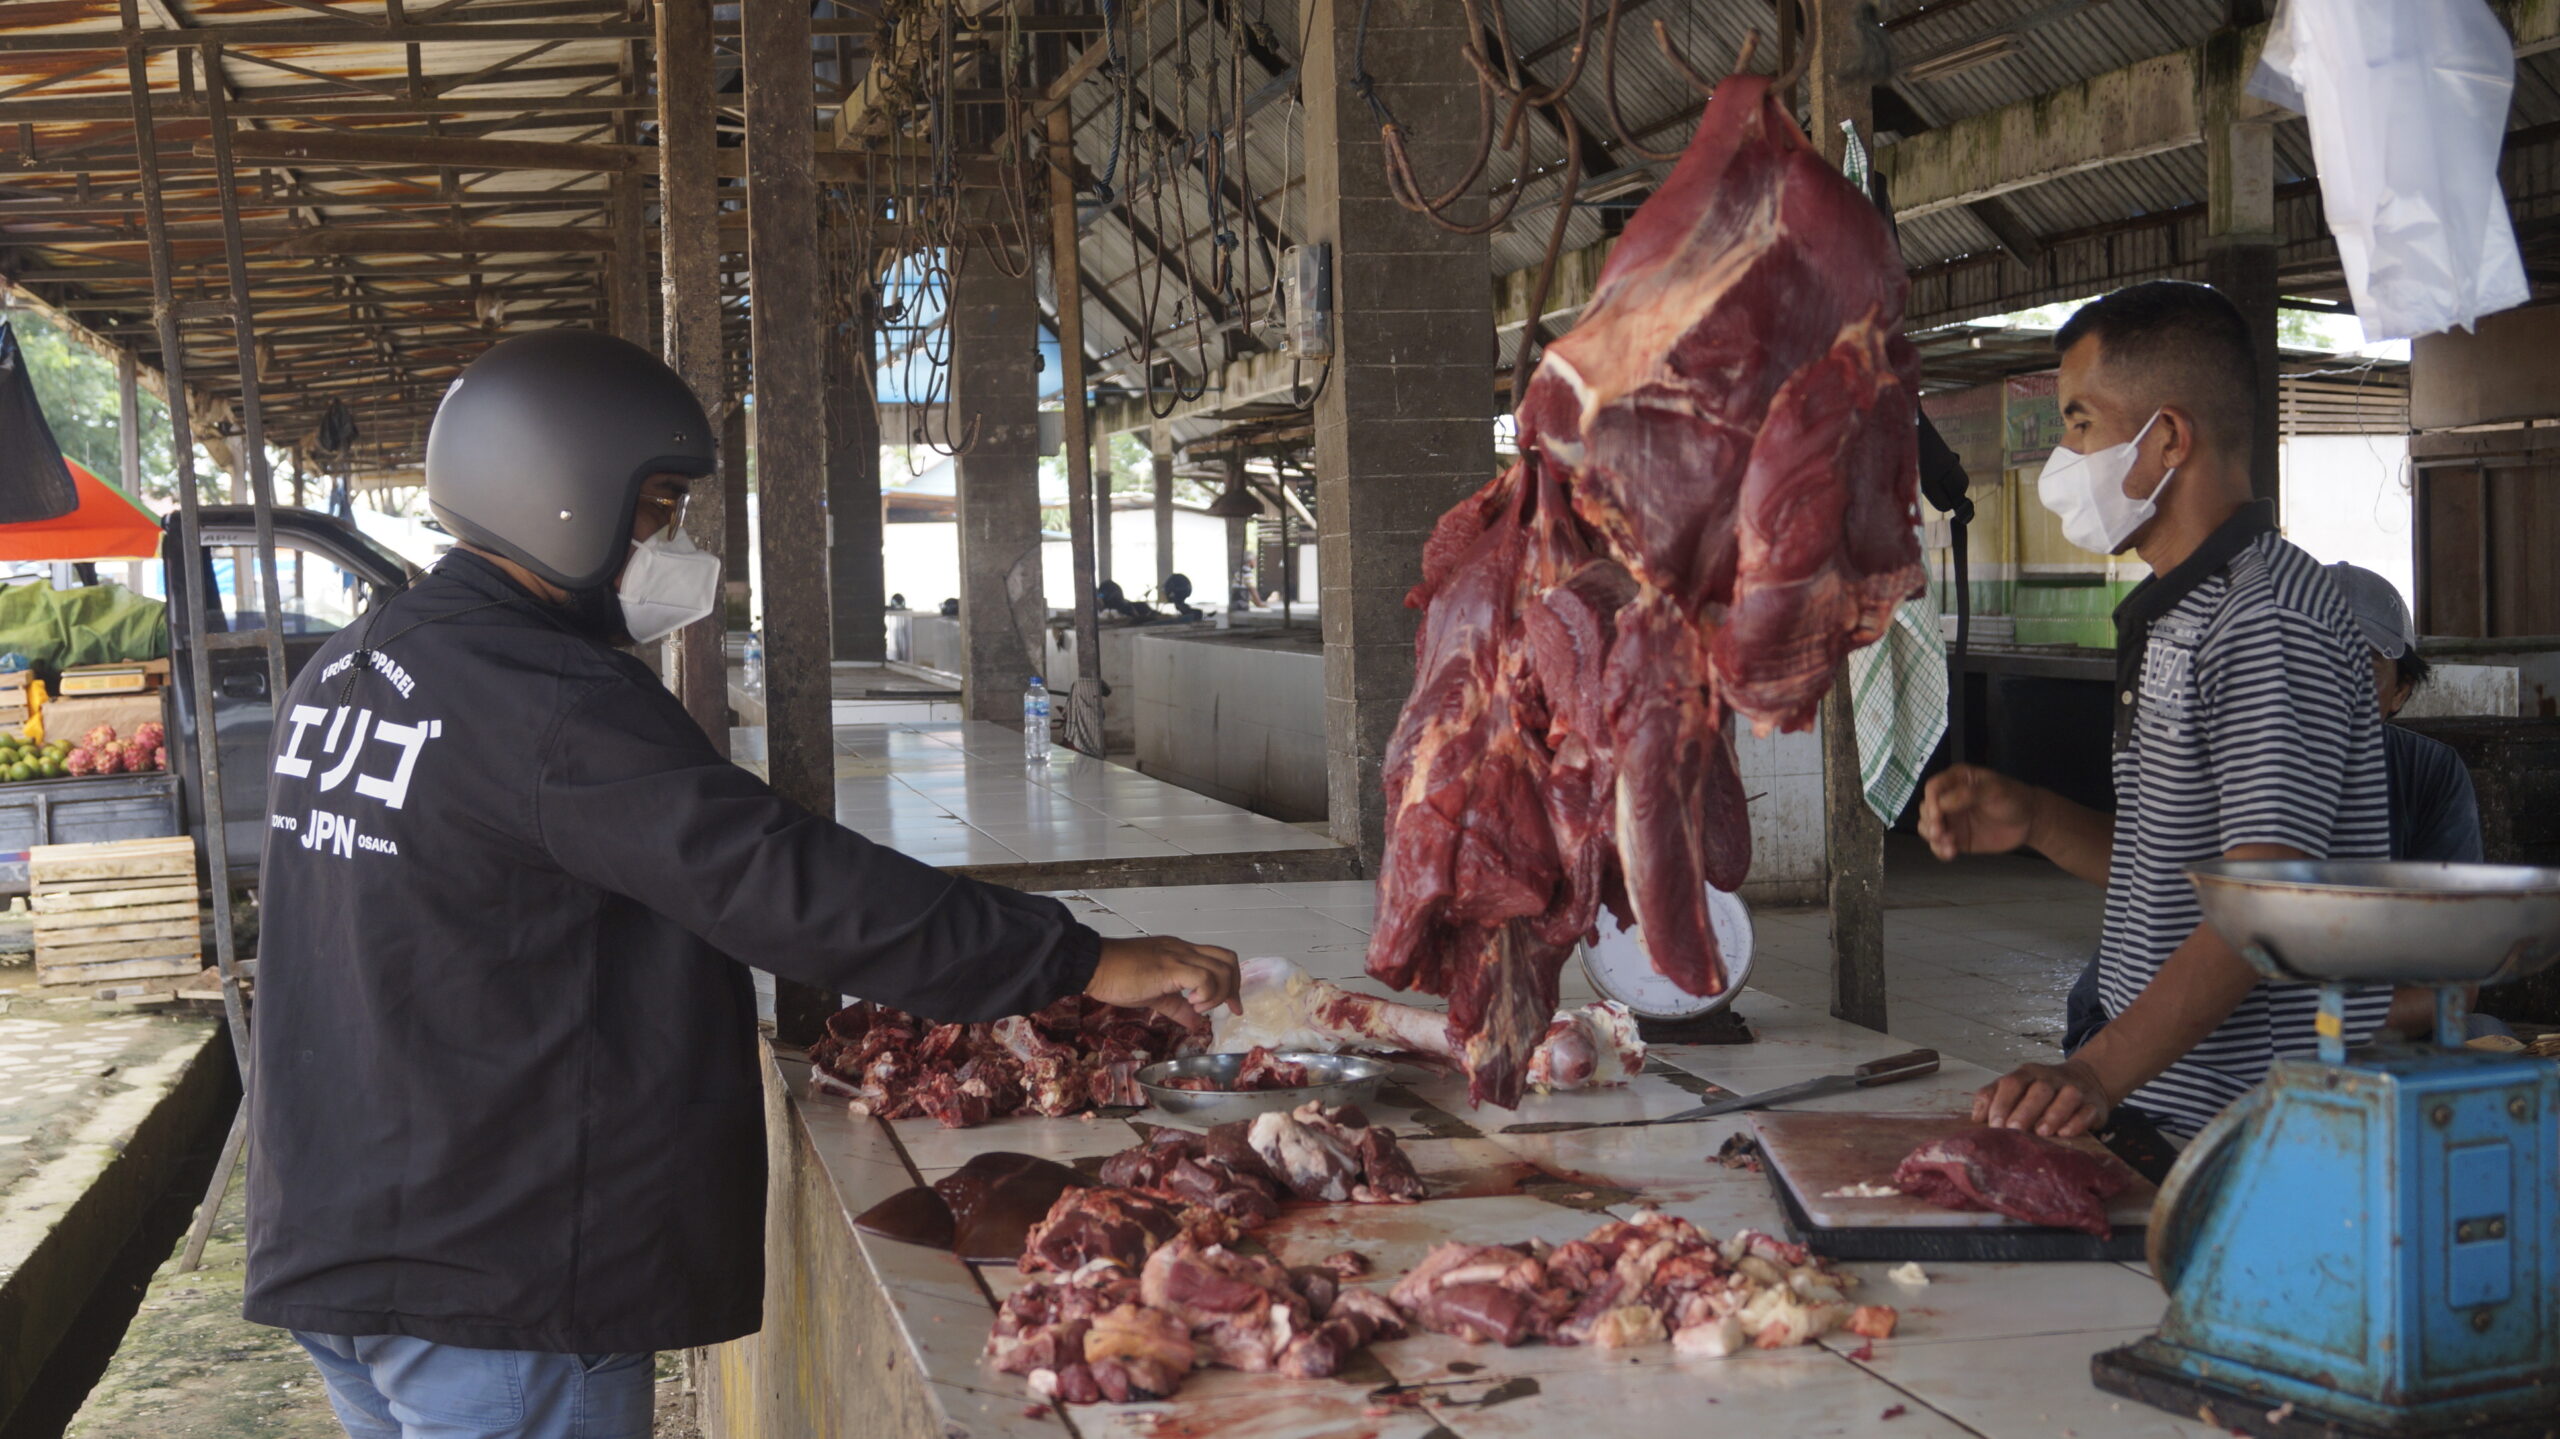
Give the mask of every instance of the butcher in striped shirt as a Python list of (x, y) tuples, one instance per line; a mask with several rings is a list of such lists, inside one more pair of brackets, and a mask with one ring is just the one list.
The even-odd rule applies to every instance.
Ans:
[[(2264, 1077), (2273, 1058), (2314, 1051), (2315, 987), (2264, 982), (2203, 919), (2184, 867), (2205, 858), (2384, 858), (2388, 847), (2388, 794), (2371, 670), (2342, 597), (2320, 565), (2277, 534), (2270, 507), (2252, 497), (2249, 464), (2257, 365), (2242, 318), (2226, 298), (2201, 285), (2159, 281), (2119, 291), (2081, 309), (2057, 335), (2064, 439), (2039, 487), (2075, 542), (2116, 553), (2132, 547), (2153, 571), (2119, 606), (2113, 770), (2118, 808), (2112, 818), (1985, 769), (1957, 765), (1929, 782), (1921, 831), (1939, 857), (2031, 847), (2107, 891), (2098, 971), (2105, 1026), (2059, 1065), (2026, 1064), (1977, 1095), (1976, 1120), (2066, 1137), (2102, 1126), (2119, 1106), (2174, 1136), (2188, 1136)], [(2347, 1039), (2359, 1043), (2384, 1021), (2392, 997), (2387, 986), (2351, 996)]]

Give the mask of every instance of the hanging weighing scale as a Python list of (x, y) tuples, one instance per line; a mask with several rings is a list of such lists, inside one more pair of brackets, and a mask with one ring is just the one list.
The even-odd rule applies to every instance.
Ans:
[[(2178, 1159), (2152, 1211), (2148, 1257), (2171, 1302), (2158, 1334), (2093, 1359), (2097, 1386), (2220, 1427), (2283, 1439), (2408, 1439), (2455, 1435), (2542, 1439), (2560, 1425), (2560, 1069), (2547, 1058), (2464, 1049), (2467, 986), (2522, 978), (2560, 959), (2560, 869), (2350, 861), (2218, 861), (2189, 867), (2206, 919), (2268, 979), (2321, 984), (2317, 1058), (2279, 1058), (2263, 1083), (2206, 1126)], [(2437, 995), (2434, 1044), (2386, 1040), (2349, 1052), (2342, 1039), (2345, 985), (2428, 985)]]
[(1709, 886), (1706, 891), (1709, 922), (1721, 955), (1727, 984), (1717, 995), (1692, 995), (1657, 970), (1643, 943), (1640, 925), (1621, 929), (1604, 917), (1594, 937), (1578, 949), (1582, 970), (1599, 997), (1625, 1005), (1638, 1019), (1640, 1033), (1648, 1042), (1747, 1043), (1753, 1039), (1745, 1025), (1727, 1009), (1752, 972), (1753, 932), (1749, 910), (1737, 895)]

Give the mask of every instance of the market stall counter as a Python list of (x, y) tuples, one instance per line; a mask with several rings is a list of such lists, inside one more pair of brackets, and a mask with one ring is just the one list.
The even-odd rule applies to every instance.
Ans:
[[(802, 1055), (774, 1054), (768, 1089), (774, 1151), (765, 1329), (758, 1336), (708, 1352), (697, 1368), (707, 1435), (1055, 1436), (1436, 1439), (1554, 1435), (1600, 1424), (1614, 1437), (1686, 1439), (1705, 1426), (1773, 1433), (2198, 1438), (2220, 1431), (2111, 1398), (2090, 1386), (2088, 1356), (2147, 1333), (2163, 1313), (2163, 1295), (2139, 1263), (1928, 1263), (1920, 1276), (1885, 1263), (1844, 1263), (1856, 1303), (1894, 1306), (1901, 1320), (1889, 1339), (1838, 1330), (1810, 1344), (1703, 1358), (1658, 1341), (1627, 1346), (1476, 1345), (1436, 1332), (1372, 1344), (1324, 1380), (1200, 1367), (1165, 1400), (1116, 1404), (1053, 1403), (984, 1357), (998, 1305), (1027, 1279), (1010, 1266), (970, 1267), (948, 1252), (857, 1233), (852, 1220), (885, 1198), (951, 1173), (977, 1154), (1010, 1150), (1085, 1165), (1144, 1142), (1168, 1116), (1149, 1110), (1003, 1119), (969, 1128), (858, 1116), (841, 1096), (816, 1091)], [(1369, 1261), (1360, 1283), (1384, 1295), (1442, 1242), (1562, 1244), (1652, 1207), (1721, 1241), (1746, 1228), (1783, 1235), (1786, 1224), (1766, 1174), (1718, 1153), (1753, 1123), (1748, 1114), (1677, 1125), (1505, 1134), (1513, 1122), (1657, 1120), (1724, 1092), (1754, 1092), (1844, 1070), (1912, 1047), (1753, 990), (1736, 1002), (1760, 1037), (1751, 1045), (1657, 1045), (1626, 1084), (1529, 1097), (1518, 1112), (1469, 1109), (1462, 1079), (1401, 1066), (1367, 1117), (1392, 1131), (1429, 1192), (1415, 1204), (1289, 1204), (1245, 1246), (1297, 1267), (1352, 1249)], [(1290, 958), (1316, 975), (1360, 989), (1367, 886), (1327, 882), (1087, 892), (1069, 902), (1107, 933), (1166, 931)], [(1802, 1102), (1789, 1109), (1960, 1112), (1990, 1073), (1952, 1058), (1926, 1079)]]

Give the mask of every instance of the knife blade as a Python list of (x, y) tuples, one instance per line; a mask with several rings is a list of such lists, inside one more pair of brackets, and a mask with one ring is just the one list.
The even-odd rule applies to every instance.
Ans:
[(1898, 1082), (1934, 1073), (1940, 1068), (1940, 1054), (1933, 1049), (1923, 1048), (1864, 1063), (1846, 1074), (1830, 1075), (1752, 1094), (1727, 1098), (1658, 1118), (1611, 1121), (1547, 1121), (1510, 1124), (1502, 1129), (1503, 1134), (1548, 1134), (1594, 1129), (1688, 1123), (1728, 1114)]

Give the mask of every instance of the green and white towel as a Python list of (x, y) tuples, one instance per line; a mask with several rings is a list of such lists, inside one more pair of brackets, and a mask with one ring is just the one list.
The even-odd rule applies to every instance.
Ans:
[(1897, 818), (1919, 784), (1923, 768), (1936, 749), (1948, 726), (1947, 656), (1935, 600), (1926, 592), (1899, 605), (1883, 637), (1850, 655), (1848, 663), (1863, 791), (1871, 808), (1887, 826)]

